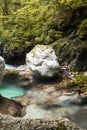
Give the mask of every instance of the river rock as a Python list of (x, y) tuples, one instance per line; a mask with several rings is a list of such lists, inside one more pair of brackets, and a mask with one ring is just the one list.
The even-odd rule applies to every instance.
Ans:
[(32, 71), (34, 75), (35, 74), (41, 76), (47, 77), (51, 77), (58, 73), (58, 70), (60, 66), (58, 62), (57, 56), (56, 56), (54, 51), (50, 46), (42, 45), (36, 45), (31, 52), (27, 53), (26, 56), (26, 63)]
[(10, 115), (16, 117), (14, 116), (19, 116), (17, 117), (22, 116), (22, 114), (23, 106), (19, 103), (10, 99), (3, 97), (0, 95), (0, 113), (7, 115)]
[(5, 66), (5, 63), (4, 58), (0, 56), (0, 84), (1, 86), (3, 75), (4, 70)]
[(16, 116), (16, 118), (9, 116), (0, 114), (0, 130), (14, 130), (12, 129), (17, 130), (81, 130), (79, 126), (75, 123), (72, 122), (67, 119), (63, 118), (65, 119), (60, 118), (62, 119), (26, 119), (26, 120), (22, 118), (17, 118)]

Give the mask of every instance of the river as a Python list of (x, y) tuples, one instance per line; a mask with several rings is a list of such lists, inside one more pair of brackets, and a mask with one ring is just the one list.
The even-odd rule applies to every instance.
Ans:
[[(33, 119), (31, 118), (52, 118), (65, 117), (79, 124), (82, 129), (87, 130), (87, 122), (86, 124), (87, 118), (87, 98), (83, 99), (78, 98), (78, 97), (77, 93), (73, 93), (68, 95), (66, 94), (62, 94), (56, 91), (55, 91), (53, 87), (44, 89), (45, 90), (41, 89), (33, 88), (29, 90), (26, 91), (24, 88), (21, 88), (15, 84), (14, 85), (10, 84), (3, 83), (3, 87), (1, 88), (0, 89), (0, 94), (5, 97), (12, 99), (16, 99), (13, 97), (19, 97), (25, 95), (23, 94), (27, 94), (29, 99), (29, 105), (27, 105), (26, 109), (26, 113), (23, 118), (25, 119), (29, 118)], [(11, 65), (6, 64), (6, 69), (16, 69), (16, 67)]]

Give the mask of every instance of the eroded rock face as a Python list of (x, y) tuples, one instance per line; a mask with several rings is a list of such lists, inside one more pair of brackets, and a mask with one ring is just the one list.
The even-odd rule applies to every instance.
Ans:
[(5, 67), (5, 63), (4, 58), (0, 56), (0, 84), (1, 86), (3, 76), (3, 72)]
[(67, 119), (61, 119), (63, 118), (54, 120), (50, 119), (34, 119), (36, 120), (32, 119), (31, 120), (29, 119), (25, 120), (21, 118), (13, 118), (13, 117), (0, 114), (0, 130), (14, 130), (12, 129), (17, 130), (81, 130), (79, 126), (76, 124), (72, 122)]
[(58, 74), (59, 65), (58, 60), (53, 49), (49, 46), (42, 45), (38, 45), (36, 46), (35, 46), (33, 50), (29, 53), (27, 53), (26, 58), (26, 63), (32, 71), (34, 74), (46, 77), (51, 77), (55, 75), (57, 72)]

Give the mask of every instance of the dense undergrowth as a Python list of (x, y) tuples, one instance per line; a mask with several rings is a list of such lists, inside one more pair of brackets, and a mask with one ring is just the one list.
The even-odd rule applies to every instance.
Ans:
[[(4, 48), (5, 52), (8, 50), (8, 56), (11, 55), (14, 57), (14, 55), (19, 55), (24, 54), (25, 56), (25, 52), (29, 51), (30, 50), (37, 44), (43, 44), (47, 45), (48, 44), (53, 45), (54, 49), (55, 48), (55, 44), (56, 42), (56, 47), (57, 49), (60, 45), (60, 40), (62, 43), (61, 39), (64, 39), (63, 43), (64, 42), (66, 41), (69, 45), (70, 51), (76, 48), (77, 44), (82, 46), (86, 44), (87, 34), (87, 5), (86, 0), (36, 0), (2, 0), (0, 3), (0, 40), (2, 43), (2, 48)], [(60, 62), (64, 62), (65, 60), (64, 56), (60, 56)], [(71, 58), (68, 58), (71, 60), (67, 62), (70, 62), (76, 54), (70, 55), (72, 54), (69, 54)], [(59, 51), (55, 49), (56, 52), (59, 58), (59, 54), (61, 50), (61, 48)], [(73, 44), (76, 44), (75, 47)], [(69, 44), (73, 43), (72, 45)]]

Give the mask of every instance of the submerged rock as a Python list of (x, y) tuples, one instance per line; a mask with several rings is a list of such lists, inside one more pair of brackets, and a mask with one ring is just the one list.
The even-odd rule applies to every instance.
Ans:
[(5, 67), (5, 63), (4, 58), (0, 56), (0, 84), (1, 86), (3, 76), (3, 72)]
[(49, 46), (41, 45), (37, 45), (31, 52), (27, 53), (26, 58), (26, 63), (32, 71), (33, 73), (34, 74), (46, 77), (51, 77), (58, 73), (59, 65), (57, 57), (55, 54), (54, 50)]

